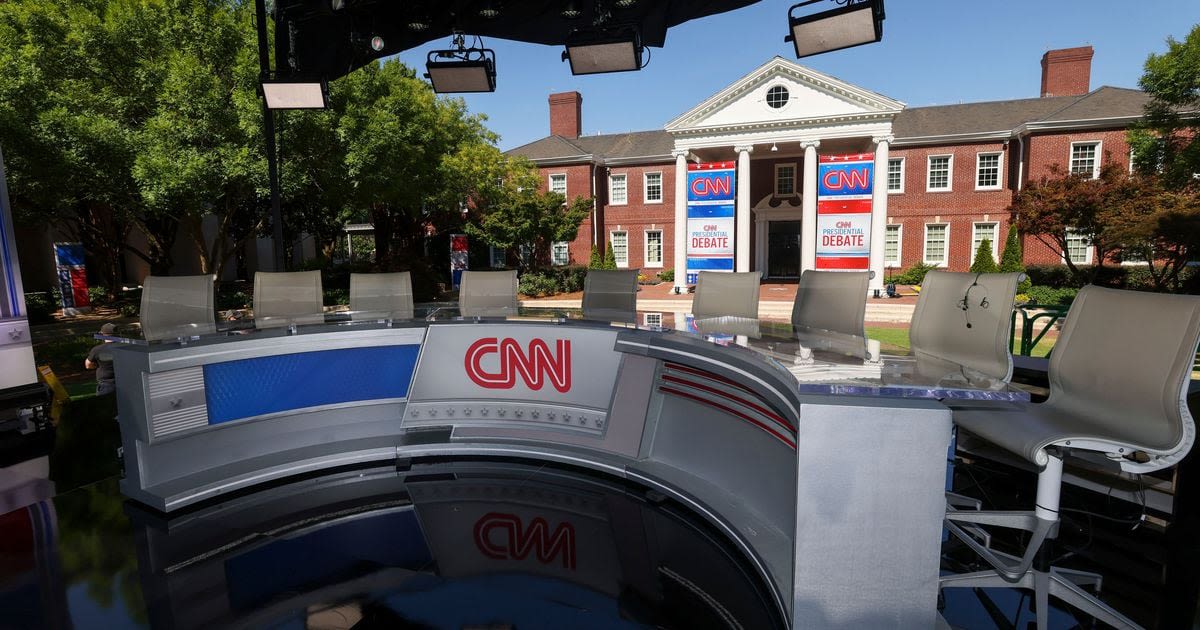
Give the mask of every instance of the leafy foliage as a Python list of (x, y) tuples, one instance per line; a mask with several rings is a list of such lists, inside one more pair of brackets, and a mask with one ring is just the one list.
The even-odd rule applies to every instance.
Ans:
[[(999, 267), (999, 271), (1003, 273), (1025, 273), (1026, 269), (1023, 260), (1023, 252), (1019, 234), (1015, 224), (1010, 224)], [(1032, 284), (1027, 277), (1018, 284), (1018, 293), (1026, 293)]]
[(1001, 271), (993, 256), (991, 240), (984, 238), (981, 242), (975, 254), (974, 260), (969, 270), (973, 273), (995, 273)]
[(1167, 189), (1178, 190), (1196, 186), (1195, 174), (1200, 172), (1200, 119), (1184, 112), (1195, 112), (1200, 106), (1200, 25), (1196, 25), (1182, 42), (1169, 38), (1167, 51), (1162, 54), (1152, 54), (1147, 58), (1139, 85), (1151, 97), (1145, 108), (1144, 119), (1127, 133), (1134, 155), (1135, 168), (1144, 176), (1158, 175)]
[(675, 278), (675, 271), (673, 268), (664, 270), (658, 273), (658, 277), (664, 282), (674, 282)]
[(601, 249), (594, 246), (593, 245), (589, 259), (588, 268), (593, 269), (604, 269), (604, 263), (603, 254)]
[(614, 270), (618, 268), (615, 260), (615, 255), (612, 248), (611, 242), (606, 245), (605, 252), (601, 268), (607, 270)]
[(927, 272), (939, 268), (935, 265), (929, 265), (922, 262), (918, 262), (911, 268), (898, 274), (889, 277), (889, 282), (897, 284), (910, 285), (918, 285), (922, 283)]

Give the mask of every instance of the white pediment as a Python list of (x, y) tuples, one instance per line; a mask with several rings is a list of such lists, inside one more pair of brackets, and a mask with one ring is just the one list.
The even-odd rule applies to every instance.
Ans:
[[(730, 129), (767, 124), (804, 123), (893, 116), (904, 107), (904, 103), (842, 81), (780, 57), (776, 57), (667, 124), (666, 131), (683, 132), (703, 129), (724, 128)], [(786, 92), (786, 102), (775, 108), (767, 95), (773, 90)]]

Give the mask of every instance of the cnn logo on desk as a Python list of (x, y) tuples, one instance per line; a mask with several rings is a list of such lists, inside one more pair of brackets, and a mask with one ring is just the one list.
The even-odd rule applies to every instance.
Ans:
[(539, 391), (548, 383), (560, 393), (567, 393), (572, 388), (571, 341), (566, 339), (555, 339), (553, 352), (548, 342), (537, 338), (530, 340), (527, 347), (523, 347), (518, 341), (512, 338), (485, 337), (476, 341), (468, 348), (464, 357), (464, 367), (470, 380), (481, 387), (492, 389), (512, 389), (517, 383), (518, 377), (530, 390)]

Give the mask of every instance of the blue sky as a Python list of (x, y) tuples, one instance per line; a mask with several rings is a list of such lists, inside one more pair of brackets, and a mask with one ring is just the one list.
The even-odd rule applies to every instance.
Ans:
[[(883, 42), (807, 58), (800, 63), (915, 106), (1038, 96), (1041, 56), (1046, 50), (1090, 44), (1094, 47), (1092, 88), (1104, 85), (1135, 87), (1148, 53), (1165, 51), (1168, 35), (1181, 40), (1200, 19), (1200, 1), (1194, 0), (888, 0)], [(484, 42), (497, 51), (498, 85), (496, 93), (467, 96), (469, 109), (488, 115), (490, 127), (501, 135), (500, 148), (509, 149), (548, 135), (547, 94), (575, 89), (582, 93), (584, 134), (611, 133), (661, 128), (664, 124), (774, 56), (794, 58), (790, 43), (786, 43), (788, 1), (764, 0), (748, 8), (683, 24), (668, 33), (665, 47), (651, 49), (650, 65), (640, 72), (574, 77), (560, 57), (561, 48), (493, 40)], [(426, 52), (447, 43), (438, 41), (400, 55), (404, 63), (423, 69)]]

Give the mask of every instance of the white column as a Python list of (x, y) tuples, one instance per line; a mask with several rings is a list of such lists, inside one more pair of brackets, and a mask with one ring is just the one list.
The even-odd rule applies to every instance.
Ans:
[(872, 209), (870, 243), (869, 268), (874, 274), (869, 285), (869, 290), (882, 290), (884, 285), (884, 242), (886, 229), (888, 196), (887, 189), (887, 174), (889, 155), (889, 146), (892, 136), (873, 137), (875, 145), (874, 175), (872, 197)]
[(674, 289), (677, 294), (686, 291), (686, 255), (687, 221), (686, 203), (687, 189), (687, 150), (676, 150), (671, 153), (676, 158), (674, 188), (674, 253), (673, 259), (674, 269)]
[(735, 213), (736, 223), (735, 272), (750, 272), (750, 255), (751, 243), (750, 220), (750, 154), (753, 150), (752, 144), (743, 146), (735, 146), (735, 151), (738, 151)]
[(815, 268), (815, 249), (817, 237), (817, 191), (818, 159), (817, 150), (820, 145), (820, 141), (814, 140), (803, 142), (804, 154), (802, 200), (801, 264), (801, 272)]

